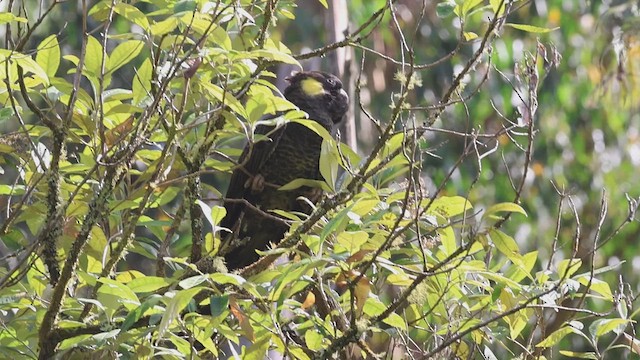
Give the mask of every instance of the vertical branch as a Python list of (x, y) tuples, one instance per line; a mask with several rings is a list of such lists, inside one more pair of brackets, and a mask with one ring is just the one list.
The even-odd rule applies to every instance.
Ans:
[[(201, 207), (197, 203), (197, 201), (200, 197), (200, 176), (190, 176), (187, 182), (187, 187), (185, 192), (186, 202), (188, 206), (191, 224), (192, 238), (191, 256), (190, 261), (194, 263), (201, 259), (204, 239), (203, 230), (203, 215)], [(189, 166), (190, 173), (196, 173), (198, 169), (194, 166)]]
[(44, 315), (41, 326), (39, 330), (39, 338), (40, 354), (39, 359), (43, 360), (52, 358), (59, 342), (55, 339), (50, 337), (50, 334), (53, 330), (62, 306), (68, 283), (73, 275), (80, 255), (90, 236), (91, 230), (106, 207), (107, 201), (113, 190), (122, 177), (116, 166), (111, 166), (107, 170), (103, 180), (98, 188), (95, 196), (89, 204), (89, 210), (82, 223), (82, 226), (71, 247), (67, 256), (58, 282), (54, 288), (49, 307)]
[(264, 18), (260, 32), (258, 36), (257, 45), (258, 48), (263, 48), (266, 40), (269, 26), (273, 18), (273, 13), (277, 6), (279, 0), (267, 0), (266, 5), (264, 11)]

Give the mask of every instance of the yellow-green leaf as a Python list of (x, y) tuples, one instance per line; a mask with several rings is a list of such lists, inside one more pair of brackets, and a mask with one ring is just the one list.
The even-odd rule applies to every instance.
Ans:
[(137, 106), (146, 98), (149, 96), (151, 88), (152, 67), (151, 62), (148, 57), (137, 70), (133, 79), (132, 86), (132, 91), (133, 95), (132, 104)]
[(127, 283), (127, 286), (135, 293), (153, 292), (159, 289), (170, 285), (171, 283), (169, 279), (160, 277), (152, 276), (146, 276), (134, 279)]
[(325, 337), (326, 336), (324, 336), (318, 332), (314, 331), (305, 331), (305, 335), (304, 336), (307, 347), (312, 351), (318, 351), (322, 349), (323, 349), (322, 343)]
[(228, 106), (231, 110), (244, 118), (248, 117), (246, 113), (245, 109), (239, 101), (229, 92), (224, 90), (220, 87), (211, 83), (201, 83), (205, 94), (211, 100), (216, 100)]
[(516, 265), (526, 271), (526, 266), (525, 266), (517, 244), (513, 238), (502, 232), (496, 229), (492, 229), (494, 230), (490, 230), (490, 236), (493, 243), (496, 248), (502, 253), (511, 261)]
[(1, 13), (0, 14), (0, 24), (3, 24), (15, 21), (25, 23), (29, 21), (27, 19), (23, 17), (19, 17), (11, 13), (5, 12)]
[(114, 8), (114, 11), (128, 20), (136, 24), (141, 27), (146, 31), (149, 27), (149, 22), (145, 14), (134, 6), (129, 4), (123, 3), (117, 3)]
[(608, 283), (603, 281), (596, 278), (592, 278), (590, 283), (588, 276), (582, 276), (578, 278), (578, 282), (584, 286), (590, 285), (590, 289), (595, 292), (606, 298), (607, 301), (613, 302), (613, 295), (611, 291), (610, 287)]
[(363, 308), (364, 313), (370, 317), (373, 317), (378, 315), (382, 313), (386, 308), (386, 306), (379, 300), (375, 298), (371, 297), (367, 299)]
[(126, 309), (132, 310), (140, 305), (139, 299), (133, 291), (121, 282), (107, 278), (101, 278), (97, 280), (103, 284), (98, 291), (98, 299), (102, 304), (110, 303), (111, 305), (107, 307), (114, 311), (118, 309), (116, 304), (124, 305)]
[(390, 274), (387, 278), (387, 280), (390, 284), (400, 286), (407, 286), (411, 285), (413, 281), (412, 280), (407, 274), (402, 272), (403, 273)]
[(37, 48), (36, 61), (49, 77), (54, 77), (59, 67), (61, 55), (58, 41), (56, 35), (51, 35), (46, 38), (39, 44)]
[(490, 0), (490, 5), (493, 13), (498, 15), (499, 16), (503, 14), (506, 7), (505, 1), (501, 0)]
[(345, 231), (338, 234), (337, 239), (337, 243), (346, 249), (350, 253), (348, 254), (353, 254), (359, 250), (364, 243), (366, 243), (369, 238), (368, 233), (364, 231)]
[(152, 35), (157, 36), (161, 36), (169, 33), (173, 31), (177, 26), (179, 20), (175, 17), (171, 17), (155, 23), (150, 26), (150, 31)]
[(473, 40), (478, 38), (478, 35), (476, 33), (472, 32), (464, 32), (463, 34), (466, 41), (468, 41)]
[(582, 260), (575, 258), (577, 259), (565, 259), (558, 263), (557, 268), (557, 272), (559, 277), (563, 278), (564, 277), (568, 278), (572, 276), (580, 267), (582, 263)]
[(536, 347), (542, 347), (547, 348), (555, 345), (563, 339), (566, 335), (576, 332), (571, 326), (566, 326), (554, 332), (548, 336), (543, 340), (536, 345)]
[(405, 321), (404, 320), (401, 316), (395, 313), (391, 313), (388, 317), (383, 320), (384, 323), (393, 327), (406, 331), (407, 326)]
[(546, 33), (559, 29), (559, 27), (551, 28), (546, 28), (540, 27), (524, 24), (519, 24), (507, 23), (504, 25), (520, 30), (527, 32), (534, 33)]
[(315, 180), (298, 178), (293, 180), (282, 186), (278, 188), (278, 190), (285, 191), (296, 189), (305, 186), (319, 188), (325, 191), (332, 191), (328, 184), (323, 181), (319, 180)]
[(594, 353), (596, 352), (577, 352), (565, 350), (561, 350), (560, 349), (559, 354), (563, 355), (568, 358), (579, 359), (591, 359), (596, 360), (600, 358)]
[(323, 140), (332, 141), (333, 141), (333, 139), (331, 135), (327, 130), (326, 128), (325, 128), (316, 121), (312, 120), (304, 119), (294, 119), (296, 120), (292, 120), (292, 122), (298, 123), (303, 125), (310, 129), (323, 138)]
[(483, 218), (487, 217), (493, 214), (503, 212), (515, 212), (520, 213), (527, 216), (525, 211), (519, 204), (504, 202), (506, 203), (499, 203), (491, 206), (487, 209), (483, 215)]
[(600, 319), (595, 321), (589, 326), (589, 330), (596, 339), (612, 331), (618, 334), (622, 332), (629, 322), (629, 320), (621, 319)]
[(482, 0), (466, 0), (462, 1), (455, 1), (460, 4), (454, 9), (455, 13), (459, 16), (464, 17), (475, 7), (482, 3)]
[(321, 175), (331, 190), (334, 191), (338, 175), (338, 170), (341, 160), (335, 142), (331, 139), (328, 140), (324, 139), (321, 145), (321, 152), (319, 162), (319, 168)]
[(136, 57), (141, 51), (144, 47), (144, 42), (140, 40), (130, 40), (122, 43), (117, 46), (112, 52), (109, 57), (107, 67), (107, 72), (113, 72), (128, 63)]
[(174, 320), (180, 313), (189, 303), (197, 293), (201, 291), (204, 287), (196, 287), (187, 290), (179, 291), (169, 302), (167, 306), (161, 321), (158, 327), (158, 338), (162, 339), (165, 333)]
[[(434, 200), (431, 204), (427, 212), (427, 213), (432, 214), (436, 214), (440, 215), (445, 218), (449, 218), (463, 213), (463, 212), (472, 208), (472, 204), (468, 200), (463, 197), (459, 196), (454, 196), (450, 197), (446, 196), (442, 196)], [(425, 198), (421, 203), (421, 207), (427, 206), (430, 200)]]
[(86, 54), (84, 62), (84, 66), (92, 75), (96, 76), (100, 74), (101, 70), (103, 55), (103, 49), (101, 44), (96, 38), (92, 36), (88, 36), (87, 40), (86, 49)]

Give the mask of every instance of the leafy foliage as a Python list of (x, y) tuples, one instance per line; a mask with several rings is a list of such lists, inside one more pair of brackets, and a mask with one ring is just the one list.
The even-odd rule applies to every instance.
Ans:
[[(610, 353), (640, 353), (639, 341), (632, 330), (635, 299), (622, 283), (614, 287), (607, 277), (619, 267), (599, 265), (596, 260), (602, 229), (608, 226), (606, 203), (589, 215), (595, 235), (584, 236), (574, 198), (560, 192), (550, 244), (538, 249), (526, 249), (517, 231), (541, 220), (529, 179), (535, 171), (539, 111), (547, 97), (544, 80), (561, 66), (559, 49), (535, 38), (555, 34), (558, 24), (526, 24), (518, 13), (527, 1), (445, 1), (438, 4), (391, 1), (352, 2), (356, 26), (343, 40), (311, 51), (291, 52), (286, 41), (298, 35), (284, 31), (301, 11), (296, 1), (157, 1), (133, 2), (113, 1), (83, 2), (79, 47), (73, 47), (72, 26), (52, 28), (43, 38), (38, 31), (63, 13), (65, 3), (53, 2), (43, 12), (15, 5), (0, 14), (8, 39), (0, 53), (1, 197), (6, 210), (0, 228), (3, 257), (0, 282), (0, 306), (5, 317), (0, 335), (2, 357), (208, 358), (264, 358), (268, 352), (301, 359), (399, 357), (478, 358), (549, 358), (557, 351), (566, 356), (601, 359)], [(275, 212), (292, 224), (288, 235), (257, 263), (236, 273), (228, 273), (217, 254), (225, 211), (221, 201), (226, 176), (236, 167), (243, 143), (265, 140), (254, 132), (266, 113), (277, 115), (270, 123), (298, 122), (324, 137), (320, 166), (323, 181), (295, 180), (282, 189), (312, 185), (327, 191), (310, 215)], [(365, 101), (377, 95), (361, 76), (343, 80), (357, 85), (358, 125), (376, 136), (359, 152), (334, 138), (277, 94), (277, 67), (286, 64), (300, 69), (302, 60), (324, 56), (336, 48), (358, 50), (359, 74), (380, 82), (376, 63), (390, 67), (383, 88), (385, 101)], [(419, 27), (436, 20), (456, 40), (451, 52), (422, 53)], [(515, 30), (533, 47), (513, 65), (513, 55), (499, 52), (504, 36)], [(446, 134), (456, 148), (445, 161), (437, 159), (439, 134)], [(628, 214), (606, 243), (633, 221), (638, 202), (629, 196)], [(487, 129), (467, 125), (481, 116), (491, 117)], [(397, 53), (378, 51), (379, 38), (395, 46)], [(567, 337), (582, 339), (585, 349), (571, 349)], [(398, 17), (410, 6), (419, 6), (411, 19)], [(334, 3), (318, 1), (322, 14)], [(438, 93), (425, 84), (442, 84)]]

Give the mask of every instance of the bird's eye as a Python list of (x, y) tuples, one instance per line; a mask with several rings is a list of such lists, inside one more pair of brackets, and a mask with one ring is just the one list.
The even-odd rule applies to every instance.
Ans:
[(328, 84), (332, 86), (335, 86), (336, 82), (333, 78), (329, 78), (326, 80), (327, 84)]

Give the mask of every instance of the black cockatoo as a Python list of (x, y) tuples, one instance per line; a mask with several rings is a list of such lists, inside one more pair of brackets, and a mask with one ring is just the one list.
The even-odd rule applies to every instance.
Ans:
[[(269, 139), (246, 146), (239, 160), (240, 166), (234, 170), (225, 198), (226, 215), (220, 225), (231, 230), (231, 233), (223, 233), (223, 251), (227, 266), (230, 271), (247, 266), (258, 260), (259, 256), (255, 250), (266, 250), (270, 243), (279, 243), (289, 226), (270, 210), (278, 210), (308, 212), (310, 207), (297, 198), (301, 196), (308, 198), (318, 190), (304, 186), (293, 190), (281, 191), (279, 187), (299, 178), (315, 180), (322, 180), (319, 168), (322, 138), (309, 128), (299, 123), (291, 122), (274, 130), (273, 126), (259, 125), (256, 129), (257, 134), (267, 135)], [(349, 99), (339, 79), (331, 74), (315, 71), (295, 73), (287, 79), (289, 84), (283, 92), (286, 99), (308, 114), (309, 119), (320, 123), (329, 133), (333, 133), (334, 128), (343, 118), (348, 108)]]

